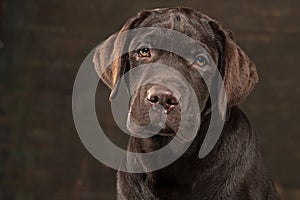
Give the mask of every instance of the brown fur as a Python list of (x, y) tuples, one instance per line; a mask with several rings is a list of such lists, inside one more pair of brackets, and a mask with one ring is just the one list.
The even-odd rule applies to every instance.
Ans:
[[(227, 98), (227, 108), (225, 125), (220, 138), (214, 148), (209, 155), (202, 159), (198, 158), (198, 153), (209, 123), (215, 122), (210, 120), (210, 113), (206, 111), (209, 106), (209, 93), (202, 78), (181, 58), (164, 51), (155, 50), (153, 58), (141, 61), (135, 58), (133, 52), (129, 52), (113, 62), (109, 68), (104, 71), (105, 63), (101, 62), (106, 58), (110, 58), (117, 54), (125, 48), (126, 37), (119, 37), (112, 39), (96, 50), (94, 58), (95, 67), (103, 81), (115, 92), (117, 91), (116, 81), (127, 71), (141, 64), (155, 62), (166, 64), (173, 67), (184, 75), (191, 84), (198, 98), (201, 111), (201, 123), (197, 136), (185, 154), (179, 159), (166, 168), (151, 173), (137, 174), (118, 172), (118, 200), (181, 200), (186, 199), (221, 200), (278, 200), (279, 198), (274, 187), (265, 170), (257, 141), (257, 134), (253, 131), (247, 118), (236, 105), (250, 93), (258, 81), (258, 77), (255, 65), (241, 48), (237, 45), (231, 32), (226, 30), (216, 21), (207, 16), (188, 8), (166, 8), (142, 11), (136, 16), (128, 20), (120, 32), (139, 27), (158, 27), (171, 29), (186, 34), (205, 46), (217, 65), (225, 83)], [(132, 97), (130, 108), (133, 120), (142, 125), (149, 121), (148, 111), (151, 105), (143, 102), (147, 92), (153, 85), (148, 85), (139, 89)], [(130, 138), (128, 149), (137, 152), (149, 152), (159, 149), (168, 143), (173, 138), (158, 135), (153, 137), (145, 139)], [(180, 108), (178, 105), (168, 116), (166, 124), (171, 130), (175, 130), (180, 120)], [(113, 39), (113, 45), (109, 45)], [(170, 78), (166, 75), (166, 81)]]

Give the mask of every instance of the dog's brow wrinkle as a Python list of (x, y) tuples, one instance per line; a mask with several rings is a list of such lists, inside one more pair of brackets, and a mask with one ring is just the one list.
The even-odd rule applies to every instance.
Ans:
[[(175, 30), (179, 28), (179, 29), (180, 31), (181, 23), (181, 18), (177, 13), (176, 15), (174, 14), (171, 15), (172, 19), (173, 27), (171, 28)], [(179, 24), (179, 27), (178, 26)]]

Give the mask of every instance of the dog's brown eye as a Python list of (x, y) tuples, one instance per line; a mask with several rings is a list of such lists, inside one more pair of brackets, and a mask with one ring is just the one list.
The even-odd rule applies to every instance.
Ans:
[(208, 63), (207, 58), (203, 55), (198, 55), (195, 60), (195, 63), (193, 64), (195, 64), (202, 67), (202, 66), (206, 66)]
[(150, 52), (150, 48), (142, 48), (137, 51), (137, 52), (140, 57), (150, 57), (151, 56)]

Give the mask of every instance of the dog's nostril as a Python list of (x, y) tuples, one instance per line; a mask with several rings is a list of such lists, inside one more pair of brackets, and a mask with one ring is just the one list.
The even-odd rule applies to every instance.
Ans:
[(168, 98), (166, 101), (166, 105), (167, 104), (171, 106), (174, 105), (172, 106), (177, 105), (178, 105), (179, 102), (178, 101), (175, 97), (170, 97), (172, 98)]
[(152, 103), (158, 103), (159, 101), (159, 97), (154, 95), (148, 95), (147, 98), (148, 101)]

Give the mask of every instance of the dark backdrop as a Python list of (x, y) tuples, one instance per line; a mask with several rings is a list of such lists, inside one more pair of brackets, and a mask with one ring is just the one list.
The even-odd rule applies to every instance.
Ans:
[[(71, 105), (72, 86), (77, 71), (81, 63), (90, 50), (121, 27), (128, 17), (145, 8), (151, 8), (184, 5), (201, 11), (221, 21), (224, 26), (233, 30), (240, 45), (256, 63), (260, 76), (260, 83), (241, 106), (260, 135), (262, 143), (265, 161), (270, 173), (286, 200), (300, 200), (300, 163), (299, 104), (300, 84), (299, 77), (300, 69), (297, 60), (300, 55), (300, 14), (299, 10), (300, 2), (296, 0), (276, 0), (252, 1), (228, 0), (224, 1), (210, 0), (206, 1), (202, 0), (161, 0), (143, 1), (91, 0), (87, 1), (79, 0), (49, 0), (33, 1), (0, 0), (1, 5), (0, 18), (0, 96), (0, 200), (77, 199), (115, 199), (115, 172), (95, 160), (87, 151), (80, 141), (73, 124)], [(110, 111), (107, 100), (108, 90), (100, 86), (102, 101), (97, 105), (105, 117)], [(110, 117), (100, 119), (110, 133), (114, 133), (115, 127)], [(120, 140), (117, 134), (112, 134), (112, 138)]]

